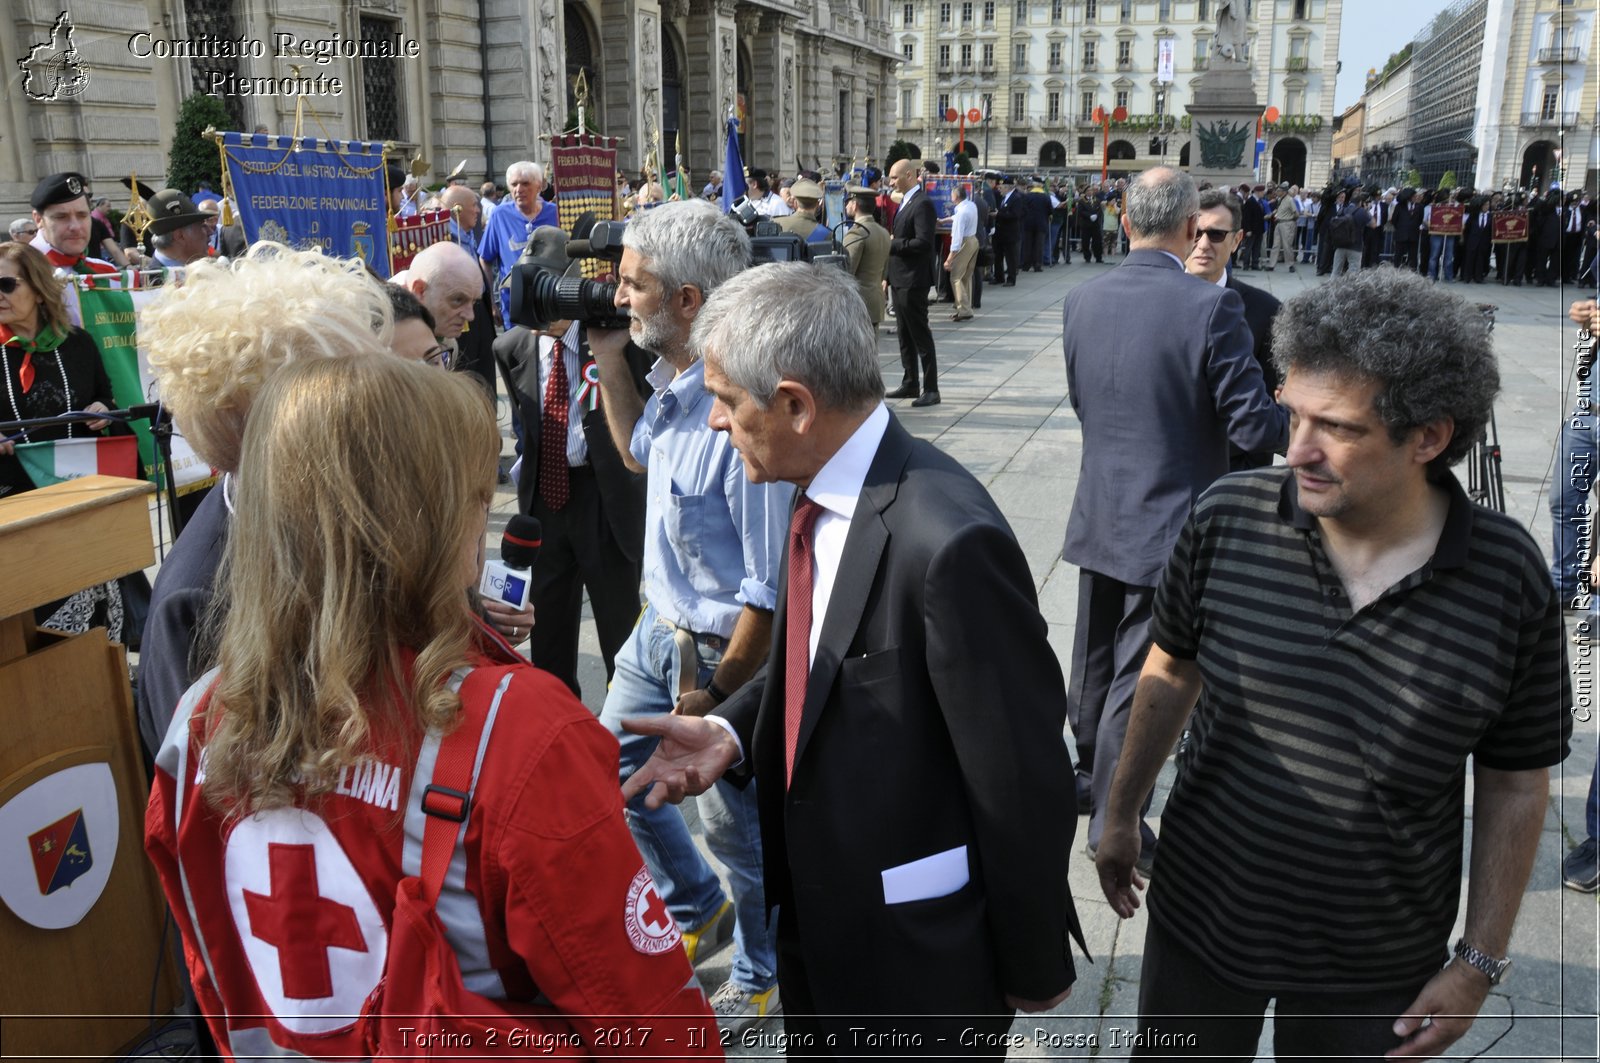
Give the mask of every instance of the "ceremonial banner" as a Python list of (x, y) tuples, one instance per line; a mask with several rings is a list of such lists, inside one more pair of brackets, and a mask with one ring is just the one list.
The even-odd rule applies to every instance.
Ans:
[(35, 443), (16, 444), (15, 455), (36, 487), (45, 487), (71, 479), (92, 475), (104, 475), (136, 479), (138, 455), (135, 437), (123, 436), (76, 438)]
[(825, 197), (825, 223), (831, 229), (835, 230), (847, 221), (844, 211), (846, 196), (846, 183), (841, 180), (827, 180), (824, 185)]
[(576, 135), (555, 137), (551, 140), (551, 160), (560, 228), (570, 233), (579, 217), (587, 211), (593, 211), (596, 221), (616, 219), (618, 213), (617, 196), (617, 152), (615, 139)]
[[(70, 317), (90, 334), (100, 351), (117, 409), (145, 403), (145, 392), (141, 384), (137, 352), (134, 298), (124, 287), (123, 279), (115, 274), (91, 278), (86, 277), (68, 285), (65, 293)], [(148, 420), (133, 421), (144, 478), (156, 481), (159, 456)]]
[(247, 241), (270, 240), (302, 248), (315, 247), (340, 258), (358, 257), (385, 279), (391, 275), (387, 236), (388, 211), (382, 146), (376, 143), (227, 132), (220, 135), (225, 184), (238, 207)]
[(1528, 216), (1526, 211), (1495, 211), (1491, 215), (1492, 243), (1515, 243), (1526, 242), (1528, 238)]
[(726, 139), (723, 192), (721, 204), (721, 209), (726, 213), (738, 199), (747, 195), (747, 185), (738, 134), (739, 127), (737, 119), (729, 118), (726, 123)]
[(952, 189), (959, 184), (965, 188), (969, 197), (973, 194), (973, 178), (969, 175), (938, 174), (928, 176), (924, 182), (924, 189), (934, 204), (937, 218), (943, 228), (948, 230), (948, 222), (953, 214), (954, 204), (952, 197)]
[(1433, 204), (1429, 217), (1429, 231), (1431, 235), (1458, 236), (1463, 233), (1464, 219), (1464, 208), (1456, 204)]

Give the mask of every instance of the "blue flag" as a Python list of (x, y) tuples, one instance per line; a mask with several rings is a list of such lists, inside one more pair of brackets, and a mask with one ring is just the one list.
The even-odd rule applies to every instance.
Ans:
[(730, 117), (727, 121), (727, 139), (723, 189), (721, 205), (723, 211), (727, 212), (735, 201), (746, 194), (747, 188), (744, 173), (744, 168), (738, 138), (738, 120)]

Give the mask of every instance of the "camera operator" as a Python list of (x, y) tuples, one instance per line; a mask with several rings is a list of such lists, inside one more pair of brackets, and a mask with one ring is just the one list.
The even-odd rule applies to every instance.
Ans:
[[(494, 355), (510, 385), (527, 438), (517, 482), (518, 510), (540, 520), (544, 537), (530, 592), (537, 623), (529, 640), (529, 659), (562, 680), (580, 698), (577, 665), (583, 591), (588, 591), (608, 682), (613, 673), (615, 658), (638, 616), (645, 501), (644, 477), (627, 469), (606, 425), (605, 414), (588, 379), (592, 372), (585, 325), (562, 319), (537, 330), (517, 325), (494, 342)], [(520, 262), (575, 276), (581, 263), (566, 256), (567, 234), (557, 227), (536, 227)], [(647, 393), (642, 352), (630, 345), (624, 357), (625, 376), (638, 396)]]
[[(714, 289), (750, 264), (751, 245), (740, 224), (705, 201), (670, 202), (630, 220), (624, 231), (616, 305), (630, 317), (629, 331), (590, 328), (589, 339), (600, 370), (602, 402), (616, 447), (630, 468), (647, 472), (644, 560), (646, 608), (617, 659), (616, 673), (600, 719), (621, 742), (621, 773), (624, 780), (648, 759), (658, 741), (623, 730), (623, 720), (676, 712), (700, 717), (736, 690), (766, 661), (792, 487), (786, 484), (752, 485), (728, 437), (707, 424), (713, 398), (704, 386), (704, 367), (688, 343), (690, 327)], [(723, 1025), (739, 1032), (779, 1012), (774, 937), (767, 924), (755, 786), (739, 790), (721, 779), (698, 799), (708, 847), (729, 870), (733, 901), (726, 900), (716, 874), (697, 850), (680, 812), (673, 806), (647, 810), (642, 796), (629, 804), (629, 823), (695, 963), (731, 938), (736, 943), (729, 982), (711, 996)], [(656, 391), (646, 402), (632, 389), (625, 357), (629, 338), (658, 357), (648, 376)]]

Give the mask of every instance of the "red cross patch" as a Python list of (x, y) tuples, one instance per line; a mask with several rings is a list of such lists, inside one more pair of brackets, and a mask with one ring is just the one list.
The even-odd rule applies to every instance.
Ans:
[(625, 916), (625, 928), (630, 941), (637, 951), (649, 955), (665, 953), (678, 946), (681, 940), (681, 933), (655, 886), (646, 868), (641, 867), (629, 886)]

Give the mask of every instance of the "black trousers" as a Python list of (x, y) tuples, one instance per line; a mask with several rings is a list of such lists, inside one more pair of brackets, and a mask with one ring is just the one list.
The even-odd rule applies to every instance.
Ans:
[[(1077, 748), (1077, 773), (1090, 781), (1093, 804), (1087, 841), (1097, 847), (1103, 830), (1105, 810), (1113, 776), (1126, 735), (1135, 687), (1149, 649), (1154, 589), (1129, 584), (1086, 569), (1080, 570), (1077, 617), (1072, 650), (1072, 668), (1068, 691), (1067, 714)], [(1146, 848), (1155, 841), (1153, 831), (1141, 822), (1141, 835)]]
[(917, 389), (919, 378), (919, 360), (921, 369), (921, 388), (925, 391), (937, 391), (937, 374), (936, 353), (929, 323), (928, 288), (918, 284), (910, 289), (891, 286), (890, 291), (896, 318), (896, 330), (903, 370), (903, 385)]
[(1357, 994), (1287, 991), (1276, 994), (1233, 987), (1216, 978), (1202, 961), (1156, 919), (1149, 919), (1139, 985), (1139, 1032), (1145, 1036), (1134, 1046), (1133, 1059), (1234, 1060), (1244, 1063), (1254, 1060), (1268, 1002), (1275, 1001), (1273, 1050), (1279, 1059), (1362, 1061), (1382, 1063), (1385, 1052), (1400, 1044), (1391, 1025), (1418, 996), (1423, 984)]
[(1394, 247), (1394, 257), (1393, 264), (1398, 268), (1416, 268), (1417, 239), (1413, 238), (1409, 240), (1396, 240)]
[(1103, 245), (1102, 230), (1100, 226), (1084, 226), (1080, 228), (1080, 248), (1084, 263), (1090, 261), (1091, 255), (1094, 261), (1103, 261)]
[[(557, 677), (581, 698), (577, 672), (583, 591), (588, 592), (608, 681), (613, 674), (615, 655), (628, 638), (640, 612), (641, 563), (628, 557), (612, 535), (604, 510), (599, 486), (591, 466), (571, 468), (569, 500), (561, 510), (552, 510), (536, 493), (531, 512), (542, 523), (543, 543), (534, 571), (530, 599), (536, 613), (528, 650), (532, 662)], [(524, 465), (523, 475), (538, 474)]]
[(1021, 251), (1021, 234), (1010, 234), (1003, 236), (997, 232), (992, 239), (992, 246), (995, 257), (995, 283), (1014, 284), (1017, 276)]
[(1042, 270), (1043, 256), (1048, 239), (1048, 224), (1041, 226), (1030, 224), (1024, 228), (1024, 243), (1022, 257), (1022, 268), (1038, 271)]

